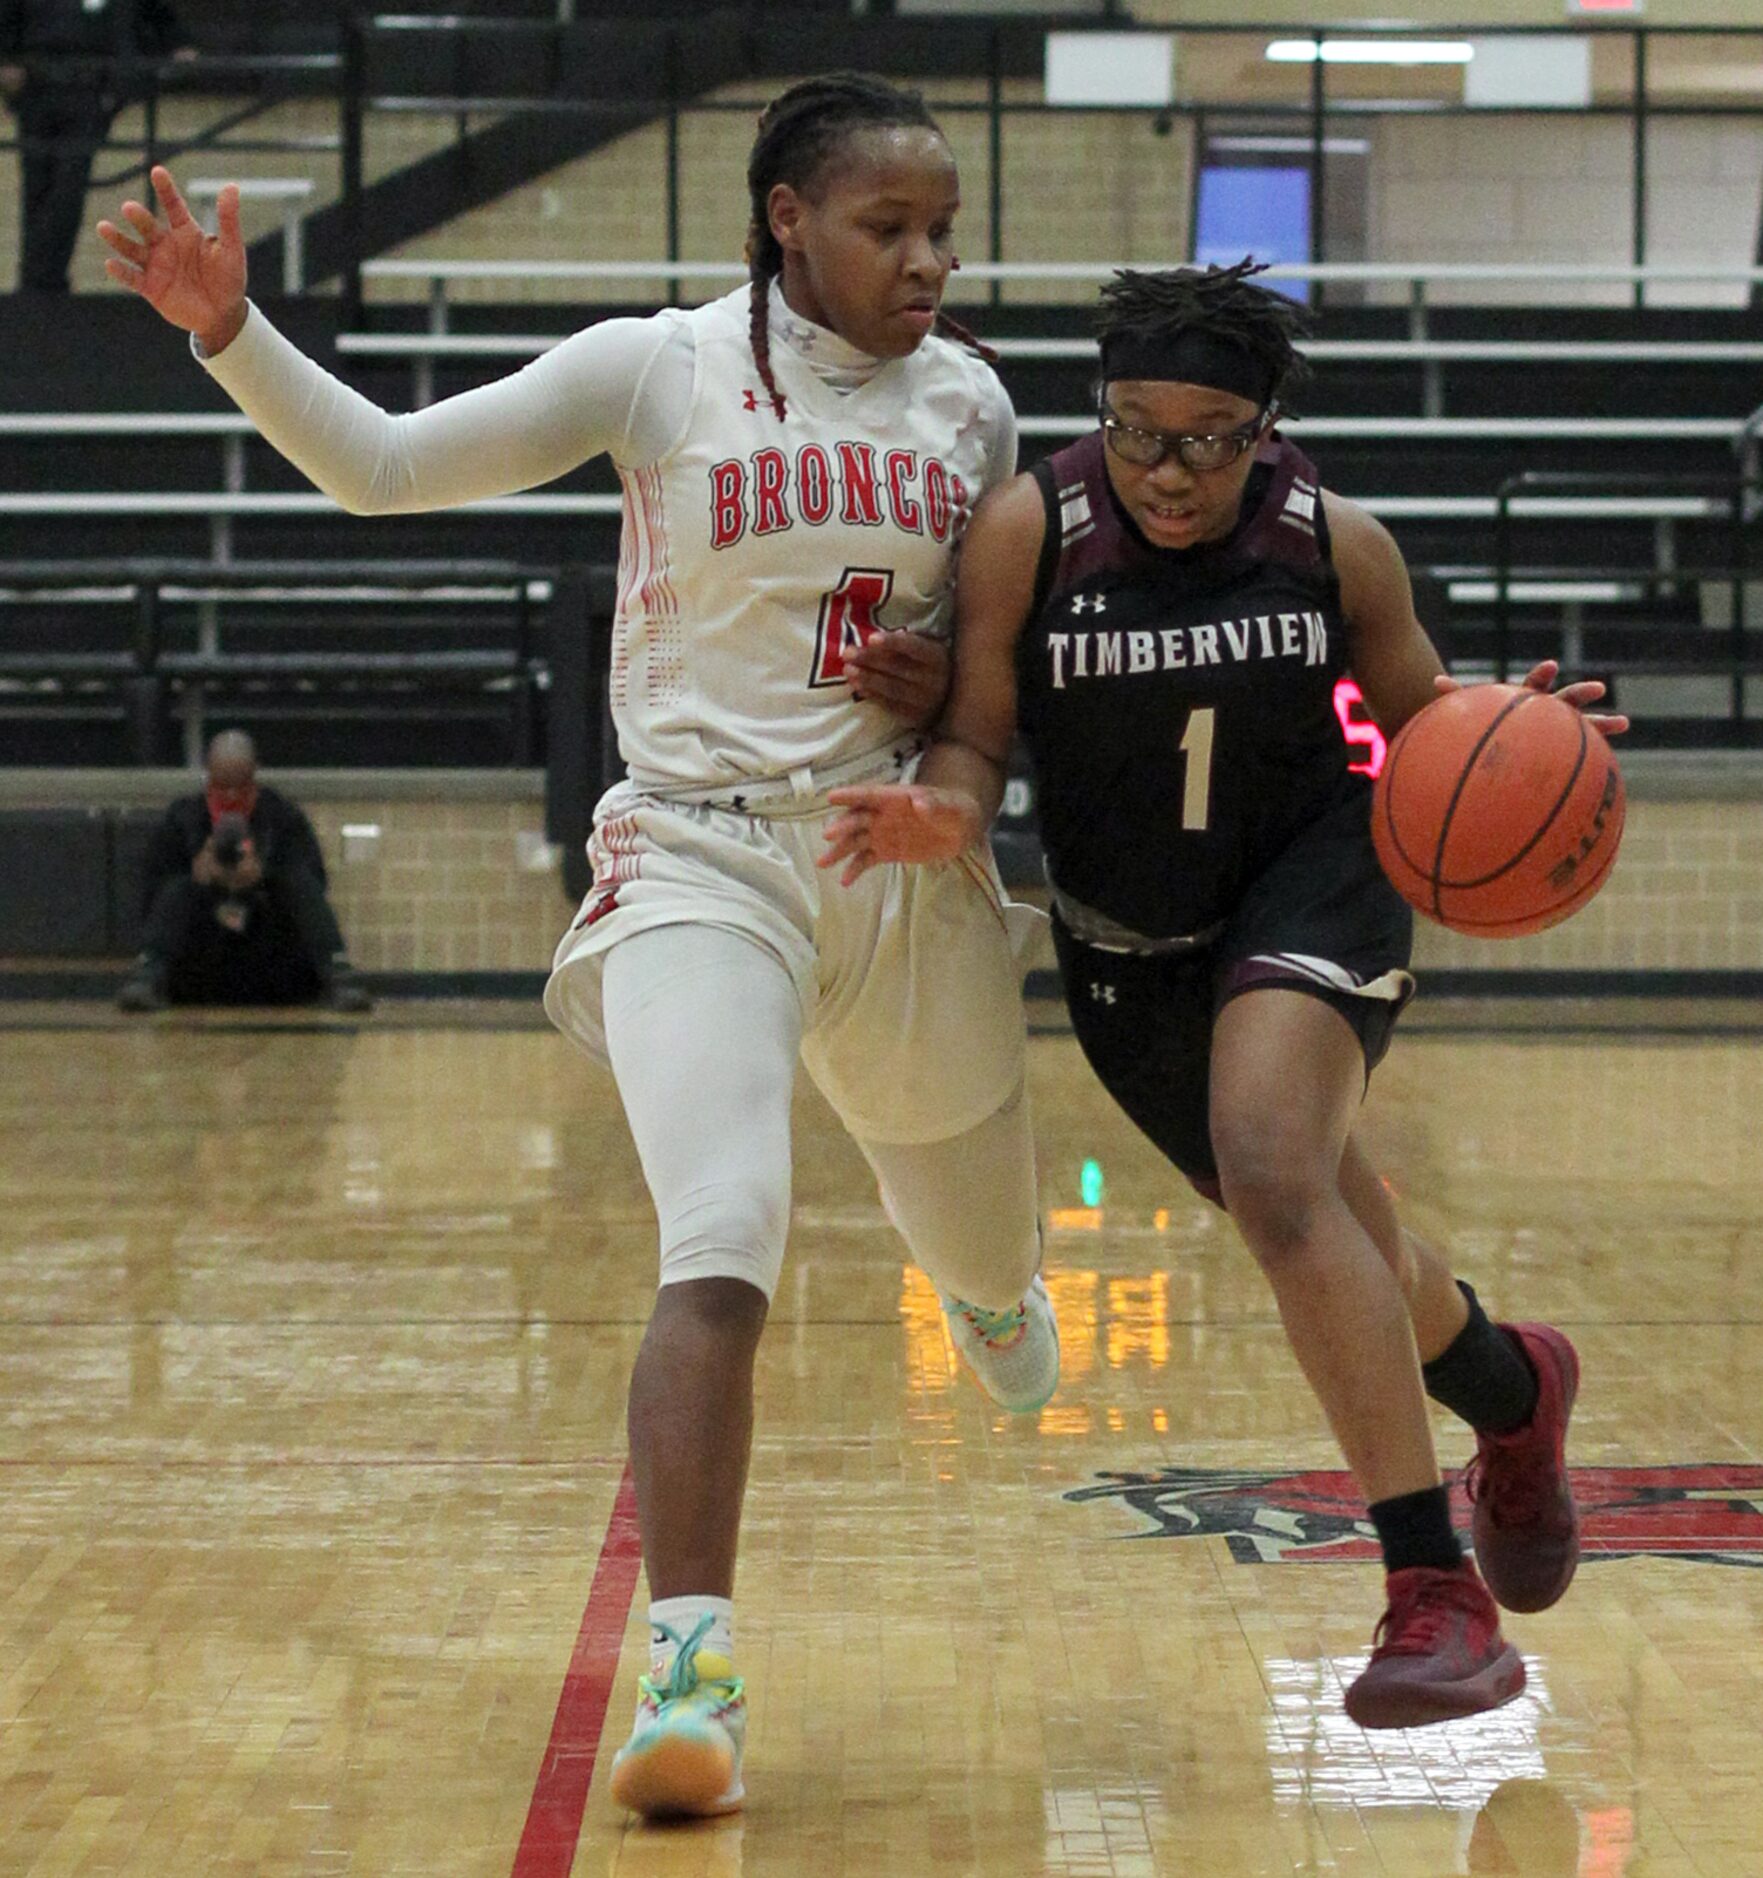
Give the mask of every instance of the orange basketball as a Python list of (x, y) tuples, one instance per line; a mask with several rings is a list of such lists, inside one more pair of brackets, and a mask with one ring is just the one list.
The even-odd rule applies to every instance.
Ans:
[(1397, 890), (1418, 910), (1454, 931), (1477, 936), (1513, 936), (1542, 930), (1564, 920), (1592, 897), (1607, 877), (1617, 854), (1624, 822), (1626, 792), (1607, 740), (1573, 707), (1551, 695), (1510, 684), (1478, 684), (1440, 697), (1416, 714), (1393, 740), (1373, 795), (1373, 835), (1380, 862)]

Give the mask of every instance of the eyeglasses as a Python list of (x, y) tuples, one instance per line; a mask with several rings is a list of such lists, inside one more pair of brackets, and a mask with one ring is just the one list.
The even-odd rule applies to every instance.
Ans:
[(1141, 428), (1125, 424), (1103, 400), (1099, 409), (1100, 424), (1110, 449), (1123, 460), (1141, 468), (1152, 469), (1174, 455), (1190, 470), (1204, 472), (1224, 469), (1257, 443), (1278, 414), (1278, 403), (1271, 403), (1246, 424), (1224, 433), (1176, 434)]

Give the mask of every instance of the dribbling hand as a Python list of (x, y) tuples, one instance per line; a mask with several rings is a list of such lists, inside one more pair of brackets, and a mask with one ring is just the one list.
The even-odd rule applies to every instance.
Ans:
[[(1627, 715), (1591, 712), (1588, 708), (1606, 696), (1607, 688), (1602, 681), (1586, 680), (1563, 687), (1557, 694), (1562, 701), (1582, 711), (1588, 723), (1607, 737), (1618, 735), (1630, 728)], [(1559, 661), (1547, 660), (1534, 667), (1522, 681), (1525, 687), (1543, 693), (1551, 693), (1560, 671)], [(1434, 679), (1435, 693), (1442, 696), (1463, 688), (1458, 681), (1442, 674)]]
[(246, 317), (246, 258), (240, 224), (239, 190), (232, 184), (221, 190), (218, 202), (218, 235), (208, 236), (193, 218), (168, 169), (156, 165), (150, 176), (162, 214), (157, 215), (137, 200), (125, 201), (120, 212), (128, 230), (106, 219), (98, 224), (98, 233), (114, 253), (105, 263), (107, 274), (150, 303), (169, 323), (195, 334), (208, 353), (218, 352), (236, 336)]
[(839, 880), (848, 887), (875, 865), (886, 862), (931, 863), (953, 860), (981, 837), (983, 828), (975, 803), (961, 792), (912, 784), (853, 785), (829, 791), (829, 800), (846, 811), (830, 820), (823, 834), (828, 846), (817, 861), (825, 869), (848, 861)]

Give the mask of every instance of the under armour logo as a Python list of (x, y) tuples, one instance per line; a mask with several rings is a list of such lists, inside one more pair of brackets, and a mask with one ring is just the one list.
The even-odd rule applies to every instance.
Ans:
[(749, 387), (743, 391), (743, 409), (750, 413), (756, 413), (758, 409), (758, 393)]
[(1071, 612), (1075, 615), (1081, 615), (1087, 609), (1095, 614), (1105, 613), (1106, 607), (1106, 594), (1089, 595), (1079, 594), (1073, 598)]
[(1093, 1001), (1099, 1002), (1112, 1006), (1116, 1004), (1116, 987), (1111, 984), (1104, 984), (1093, 980), (1089, 987), (1090, 995)]

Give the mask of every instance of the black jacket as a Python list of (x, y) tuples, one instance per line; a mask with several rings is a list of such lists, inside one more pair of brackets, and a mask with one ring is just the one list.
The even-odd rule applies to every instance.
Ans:
[[(315, 875), (322, 886), (328, 881), (318, 837), (303, 810), (271, 787), (261, 785), (250, 822), (253, 845), (267, 882), (279, 874), (301, 867)], [(207, 842), (213, 827), (204, 793), (194, 793), (171, 802), (149, 844), (143, 882), (143, 909), (149, 909), (166, 880), (187, 877), (195, 856)]]
[(105, 0), (93, 11), (81, 0), (0, 0), (0, 59), (9, 60), (67, 57), (124, 59), (162, 56), (190, 44), (189, 38), (168, 0)]

